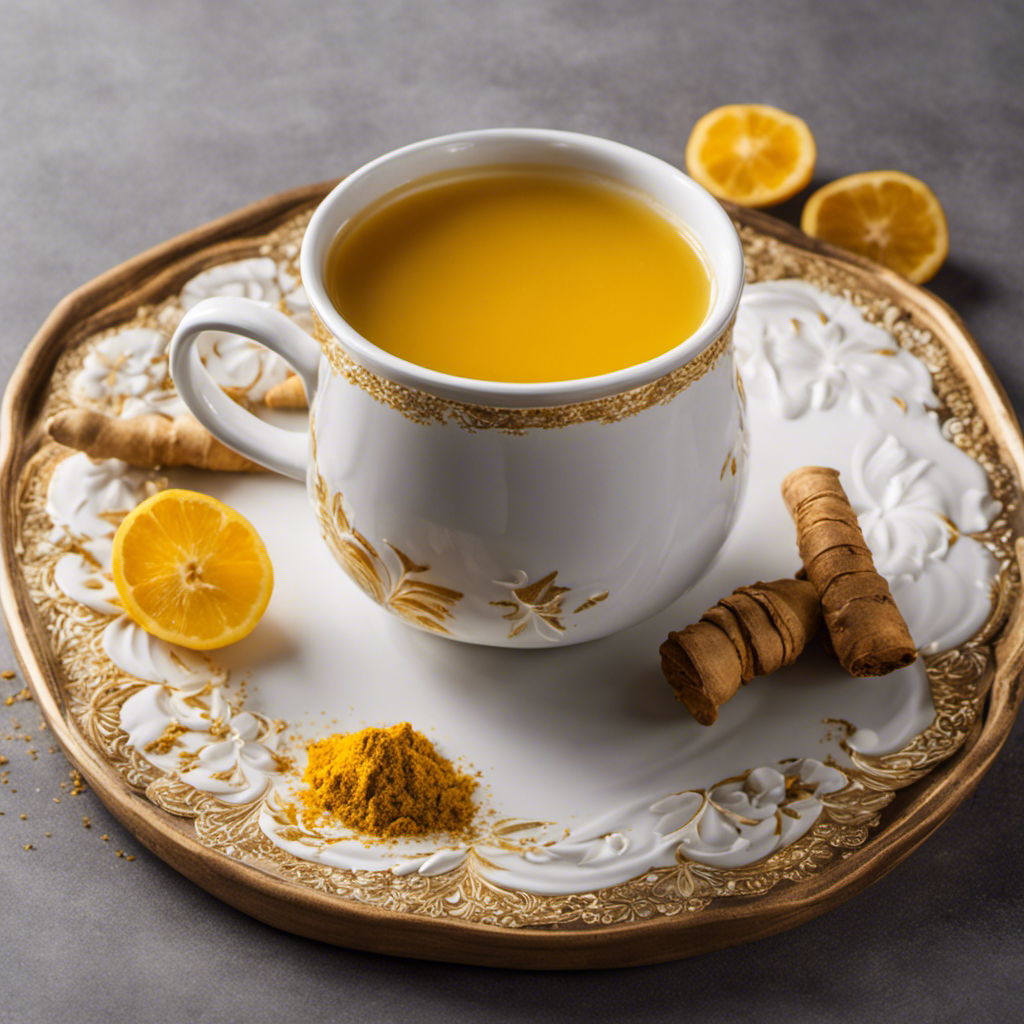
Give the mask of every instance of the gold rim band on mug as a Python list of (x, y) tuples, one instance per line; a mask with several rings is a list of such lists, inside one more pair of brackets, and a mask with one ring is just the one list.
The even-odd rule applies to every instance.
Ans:
[(509, 434), (520, 434), (529, 429), (553, 429), (575, 424), (592, 422), (611, 424), (644, 411), (653, 406), (668, 403), (712, 370), (731, 342), (733, 323), (709, 346), (686, 364), (647, 384), (619, 394), (568, 405), (537, 408), (501, 408), (462, 403), (438, 397), (382, 378), (353, 360), (314, 311), (313, 316), (314, 336), (333, 371), (377, 400), (419, 424), (452, 422), (466, 430), (496, 429)]

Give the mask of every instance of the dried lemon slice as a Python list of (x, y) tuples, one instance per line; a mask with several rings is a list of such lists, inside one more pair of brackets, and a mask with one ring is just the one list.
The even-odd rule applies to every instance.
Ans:
[(917, 178), (899, 171), (887, 170), (855, 174), (833, 181), (810, 196), (803, 210), (801, 225), (804, 232), (876, 260), (917, 283), (923, 283), (935, 275), (948, 254), (948, 230), (944, 211), (932, 190)]
[(772, 106), (751, 104), (721, 106), (704, 115), (693, 128), (686, 147), (685, 160), (688, 173), (717, 198), (752, 207), (770, 206), (788, 199), (810, 182), (816, 161), (816, 145), (808, 126), (802, 119)]
[(139, 505), (122, 522), (114, 536), (112, 566), (115, 585), (126, 613), (141, 627), (159, 638), (191, 649), (205, 650), (224, 646), (248, 636), (263, 614), (273, 589), (273, 569), (263, 541), (249, 521), (221, 501), (197, 492), (174, 489), (159, 492)]

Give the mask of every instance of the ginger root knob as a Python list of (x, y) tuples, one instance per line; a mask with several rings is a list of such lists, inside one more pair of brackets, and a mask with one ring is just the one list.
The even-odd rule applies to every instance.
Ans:
[(150, 414), (124, 419), (116, 418), (88, 409), (71, 409), (55, 414), (47, 425), (48, 433), (59, 443), (79, 450), (95, 459), (118, 458), (134, 466), (146, 468), (189, 466), (219, 471), (263, 472), (265, 468), (249, 460), (221, 443), (190, 415), (171, 419), (158, 414)]

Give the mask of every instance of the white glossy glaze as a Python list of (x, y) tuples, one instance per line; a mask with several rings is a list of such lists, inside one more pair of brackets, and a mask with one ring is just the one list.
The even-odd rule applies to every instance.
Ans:
[[(171, 334), (180, 322), (182, 311), (190, 309), (205, 298), (216, 296), (246, 297), (284, 313), (306, 332), (312, 332), (311, 308), (303, 286), (286, 268), (265, 257), (255, 257), (212, 267), (189, 280), (183, 287), (179, 301), (161, 310), (160, 329), (132, 328), (111, 333), (93, 345), (84, 358), (83, 366), (72, 385), (72, 394), (81, 404), (99, 406), (105, 411), (125, 418), (154, 413), (173, 418), (189, 411), (170, 380), (167, 355)], [(284, 380), (290, 371), (283, 359), (245, 338), (225, 332), (210, 332), (199, 338), (198, 348), (204, 364), (217, 383), (239, 398), (258, 403), (270, 388)]]
[[(243, 280), (232, 264), (206, 271), (186, 287), (186, 315), (172, 340), (171, 367), (179, 391), (195, 415), (222, 441), (267, 467), (300, 479), (307, 476), (307, 459), (296, 439), (232, 408), (199, 365), (212, 369), (209, 338), (233, 329), (239, 353), (256, 353), (252, 338), (292, 362), (312, 399), (315, 459), (308, 467), (308, 481), (328, 548), (365, 591), (405, 621), (460, 641), (515, 647), (566, 645), (608, 635), (663, 608), (699, 579), (727, 537), (746, 472), (745, 443), (731, 347), (687, 387), (622, 416), (519, 430), (468, 428), (449, 413), (418, 419), (345, 378), (325, 357), (314, 371), (315, 348), (264, 305), (279, 298), (273, 261), (250, 265)], [(390, 384), (414, 389), (418, 401), (439, 397), (492, 410), (561, 407), (629, 393), (698, 361), (730, 329), (742, 285), (742, 255), (735, 230), (717, 203), (685, 174), (653, 157), (608, 141), (568, 133), (517, 129), (466, 133), (411, 146), (382, 157), (346, 178), (316, 209), (302, 244), (301, 265), (308, 302), (346, 355)], [(699, 329), (675, 348), (647, 362), (594, 378), (538, 384), (497, 383), (453, 377), (398, 359), (356, 334), (329, 303), (322, 281), (326, 251), (341, 223), (400, 184), (440, 171), (497, 163), (558, 165), (605, 175), (647, 194), (689, 227), (705, 255), (713, 282), (709, 311)], [(539, 603), (508, 584), (525, 576), (531, 583), (551, 580)]]
[(81, 370), (72, 385), (72, 395), (87, 405), (97, 405), (106, 412), (126, 418), (153, 413), (172, 417), (184, 414), (188, 410), (170, 381), (167, 365), (168, 334), (149, 328), (134, 328), (113, 333), (98, 342), (86, 356)]
[(120, 516), (128, 512), (155, 488), (148, 473), (133, 469), (121, 460), (113, 459), (95, 461), (79, 452), (62, 461), (55, 469), (48, 494), (47, 511), (55, 526), (70, 536), (91, 539), (114, 536)]
[(929, 560), (920, 575), (913, 579), (894, 582), (891, 586), (892, 593), (920, 650), (924, 653), (931, 654), (950, 649), (977, 633), (992, 613), (992, 588), (999, 571), (999, 562), (987, 548), (973, 538), (962, 536), (943, 558)]
[(166, 642), (146, 632), (125, 615), (120, 615), (107, 626), (103, 635), (103, 647), (111, 661), (130, 675), (143, 680), (161, 683), (179, 690), (190, 692), (205, 685), (214, 674), (207, 663), (196, 653)]
[(866, 321), (851, 302), (825, 293), (802, 281), (788, 280), (750, 285), (745, 291), (735, 330), (737, 357), (750, 395), (769, 403), (778, 416), (794, 418), (810, 410), (820, 411), (840, 407), (863, 413), (879, 414), (895, 403), (914, 410), (938, 405), (927, 368), (917, 359), (899, 348), (887, 331)]
[[(204, 299), (214, 297), (245, 297), (291, 315), (307, 330), (312, 329), (308, 300), (302, 287), (289, 273), (267, 257), (256, 257), (211, 267), (188, 281), (181, 291), (182, 306), (187, 313)], [(289, 372), (287, 363), (277, 355), (247, 338), (221, 331), (207, 331), (199, 338), (197, 348), (204, 365), (215, 381), (223, 387), (238, 390), (254, 401), (260, 401), (269, 389), (285, 379)]]
[[(318, 445), (311, 480), (323, 478), (331, 495), (340, 494), (350, 528), (369, 540), (395, 581), (400, 568), (389, 544), (428, 569), (421, 578), (463, 594), (442, 626), (456, 639), (501, 646), (541, 647), (586, 641), (632, 625), (672, 602), (701, 576), (727, 537), (746, 471), (733, 363), (727, 352), (710, 371), (675, 399), (614, 423), (583, 423), (513, 435), (494, 430), (472, 432), (447, 423), (423, 425), (410, 420), (323, 368), (313, 418)], [(553, 586), (564, 589), (540, 608), (524, 606), (513, 592), (553, 574)], [(589, 598), (604, 594), (604, 600), (576, 612)], [(733, 451), (737, 461), (722, 472)]]
[(55, 566), (54, 580), (59, 589), (72, 599), (101, 614), (118, 615), (121, 611), (117, 592), (110, 573), (111, 555), (111, 538), (105, 538), (83, 542), (78, 550), (65, 555)]
[[(775, 488), (787, 471), (809, 463), (836, 466), (882, 574), (886, 576), (918, 647), (929, 652), (948, 649), (976, 633), (991, 612), (991, 587), (999, 567), (990, 552), (969, 534), (985, 531), (1000, 508), (989, 496), (984, 470), (945, 436), (934, 408), (937, 404), (927, 367), (898, 346), (888, 331), (867, 321), (850, 301), (825, 293), (802, 281), (785, 280), (747, 286), (735, 330), (737, 360), (749, 397), (754, 488)], [(792, 529), (784, 509), (773, 503), (766, 513), (780, 530)]]
[(164, 333), (148, 328), (133, 328), (113, 333), (95, 345), (86, 356), (81, 370), (72, 387), (73, 397), (91, 402), (116, 405), (130, 399), (139, 400), (152, 393), (160, 391), (169, 380), (166, 353), (169, 338)]
[(852, 486), (860, 497), (858, 505), (860, 526), (872, 551), (876, 568), (892, 582), (903, 582), (917, 578), (931, 561), (944, 559), (961, 534), (985, 530), (998, 508), (979, 487), (961, 487), (959, 481), (926, 458), (916, 458), (894, 435), (863, 437), (853, 452), (851, 472)]
[[(245, 712), (235, 713), (217, 686), (210, 692), (186, 692), (164, 686), (154, 685), (145, 687), (128, 699), (122, 708), (121, 725), (129, 738), (129, 743), (162, 768), (180, 775), (188, 784), (229, 804), (245, 804), (264, 796), (272, 778), (281, 774), (283, 763), (275, 754), (279, 733), (264, 717)], [(176, 734), (174, 746), (166, 752), (159, 752), (156, 746), (168, 727), (174, 725)]]

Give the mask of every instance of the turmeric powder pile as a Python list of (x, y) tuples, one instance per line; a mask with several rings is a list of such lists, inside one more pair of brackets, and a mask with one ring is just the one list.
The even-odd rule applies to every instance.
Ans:
[(299, 796), (306, 809), (303, 818), (309, 826), (325, 815), (356, 831), (382, 838), (414, 837), (436, 832), (461, 833), (467, 830), (476, 811), (472, 796), (477, 780), (456, 770), (448, 759), (439, 754), (427, 738), (406, 722), (386, 728), (369, 727), (351, 734), (337, 734), (307, 746), (308, 762), (302, 779), (307, 788)]

